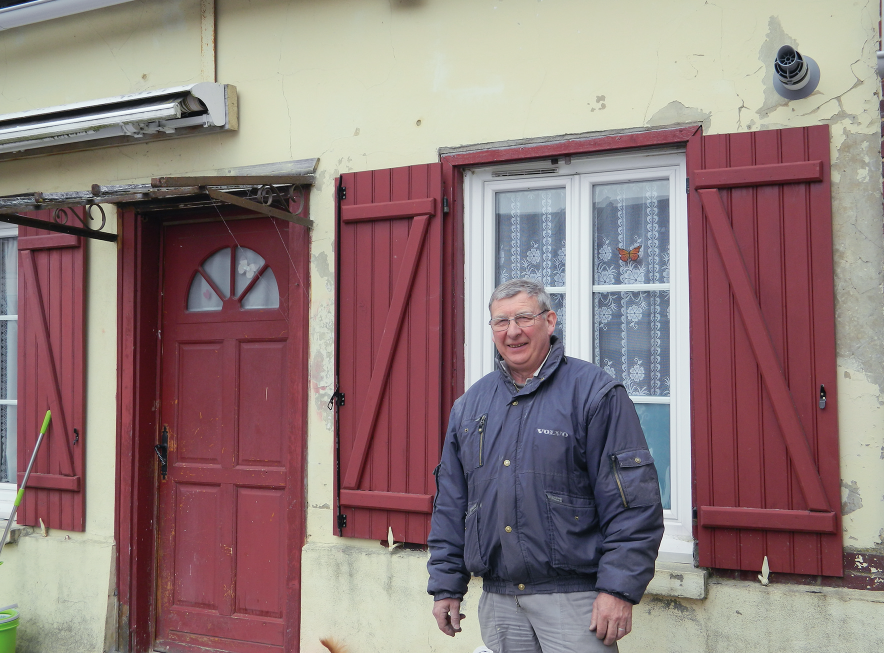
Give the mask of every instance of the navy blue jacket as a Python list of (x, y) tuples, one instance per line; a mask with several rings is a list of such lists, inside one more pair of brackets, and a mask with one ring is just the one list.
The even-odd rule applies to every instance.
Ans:
[(562, 344), (553, 336), (551, 351), (542, 369), (519, 390), (503, 366), (475, 383), (453, 406), (437, 476), (437, 490), (428, 545), (430, 550), (428, 591), (436, 599), (464, 597), (470, 574), (483, 577), (483, 591), (513, 595), (598, 590), (638, 603), (654, 573), (654, 564), (663, 532), (663, 516), (657, 475), (634, 407), (623, 386), (594, 364), (564, 356)]

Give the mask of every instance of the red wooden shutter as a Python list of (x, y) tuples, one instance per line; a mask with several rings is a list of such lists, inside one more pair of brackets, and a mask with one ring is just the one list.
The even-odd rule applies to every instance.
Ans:
[[(693, 443), (700, 565), (720, 568), (759, 570), (766, 555), (773, 572), (842, 576), (842, 554), (836, 388), (829, 138), (827, 125), (814, 127), (695, 137), (688, 144), (689, 214)], [(825, 386), (825, 408), (821, 408), (820, 386)]]
[(337, 239), (338, 336), (337, 341), (338, 384), (346, 402), (338, 408), (339, 466), (340, 481), (339, 502), (347, 524), (340, 530), (345, 536), (386, 540), (390, 527), (396, 540), (425, 544), (435, 488), (432, 472), (439, 459), (443, 429), (441, 373), (442, 325), (442, 196), (441, 163), (393, 169), (343, 174), (338, 184), (346, 189), (346, 198), (341, 203)]
[[(85, 283), (85, 245), (80, 237), (20, 226), (18, 240), (19, 260), (18, 405), (18, 482), (21, 483), (47, 409), (52, 411), (51, 423), (42, 444), (17, 515), (19, 523), (38, 526), (40, 519), (46, 527), (82, 532), (85, 527), (84, 449), (85, 381), (84, 353)], [(49, 210), (27, 215), (49, 221)]]

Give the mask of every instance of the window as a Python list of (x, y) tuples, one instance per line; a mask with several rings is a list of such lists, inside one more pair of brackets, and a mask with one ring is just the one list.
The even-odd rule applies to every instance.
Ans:
[(17, 257), (17, 226), (2, 226), (0, 230), (0, 518), (8, 517), (15, 498), (17, 479), (17, 451), (16, 428), (17, 342), (18, 292)]
[(687, 215), (684, 154), (671, 152), (601, 156), (525, 163), (467, 170), (464, 175), (465, 237), (465, 388), (493, 369), (494, 346), (487, 332), (487, 300), (496, 285), (512, 278), (527, 277), (541, 281), (547, 287), (560, 320), (555, 333), (563, 339), (567, 355), (595, 362), (623, 384), (633, 399), (658, 469), (667, 526), (660, 559), (690, 560), (694, 551), (691, 531)]
[(248, 248), (237, 247), (220, 249), (205, 260), (191, 282), (187, 302), (187, 310), (193, 312), (222, 310), (223, 301), (230, 298), (230, 290), (233, 285), (235, 298), (239, 300), (241, 308), (246, 309), (279, 308), (279, 296), (278, 285), (272, 270), (258, 253)]

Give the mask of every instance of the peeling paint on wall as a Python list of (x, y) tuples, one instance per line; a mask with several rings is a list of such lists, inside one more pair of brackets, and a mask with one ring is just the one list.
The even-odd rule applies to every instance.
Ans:
[(862, 500), (856, 481), (852, 481), (848, 484), (841, 480), (842, 496), (842, 500), (841, 504), (842, 510), (842, 515), (845, 516), (863, 507)]
[(711, 126), (711, 121), (712, 113), (693, 107), (687, 107), (677, 100), (671, 102), (654, 113), (647, 121), (647, 125), (652, 127), (673, 125), (687, 123), (702, 123), (704, 133), (709, 133)]
[(765, 74), (763, 80), (763, 87), (764, 99), (761, 107), (755, 111), (761, 120), (768, 118), (777, 108), (788, 104), (788, 100), (779, 95), (774, 88), (773, 84), (774, 64), (777, 52), (782, 45), (790, 45), (796, 49), (800, 49), (798, 41), (787, 34), (781, 24), (779, 17), (771, 16), (768, 21), (768, 32), (759, 52), (759, 59), (765, 67)]
[[(837, 351), (839, 365), (863, 372), (870, 382), (878, 386), (879, 394), (884, 387), (884, 323), (884, 235), (882, 231), (881, 179), (880, 134), (853, 134), (842, 129), (840, 135), (833, 128), (833, 139), (843, 135), (843, 141), (833, 154), (832, 169), (832, 193)], [(858, 174), (859, 169), (867, 171), (865, 175)]]

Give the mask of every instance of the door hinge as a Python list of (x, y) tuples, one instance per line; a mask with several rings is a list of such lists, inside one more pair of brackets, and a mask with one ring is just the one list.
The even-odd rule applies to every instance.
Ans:
[(343, 530), (347, 525), (347, 515), (342, 513), (337, 514), (337, 525), (339, 530)]
[(337, 404), (338, 407), (343, 407), (345, 404), (345, 394), (336, 387), (328, 402), (327, 407), (329, 410), (333, 410), (334, 405)]
[(686, 194), (689, 194), (690, 190), (690, 181), (689, 177), (686, 177), (685, 190)]
[(337, 190), (338, 198), (339, 201), (342, 201), (346, 199), (347, 195), (347, 190), (345, 186), (341, 185), (339, 185)]
[(445, 214), (449, 213), (449, 201), (447, 196), (442, 198), (442, 204), (443, 214)]

